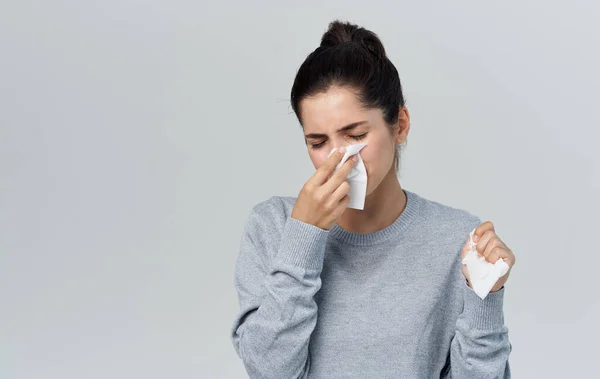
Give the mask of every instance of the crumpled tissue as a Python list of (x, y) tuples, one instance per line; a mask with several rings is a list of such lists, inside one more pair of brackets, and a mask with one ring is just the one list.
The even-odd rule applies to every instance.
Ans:
[(487, 261), (484, 256), (480, 256), (476, 249), (476, 243), (472, 240), (475, 229), (470, 233), (469, 246), (469, 251), (462, 260), (463, 265), (466, 264), (469, 273), (471, 285), (474, 291), (481, 299), (485, 299), (494, 285), (500, 277), (504, 276), (508, 272), (509, 268), (508, 264), (502, 259), (500, 259), (494, 264)]
[[(336, 167), (334, 172), (337, 172), (347, 159), (354, 155), (358, 155), (358, 161), (347, 176), (347, 180), (350, 186), (349, 194), (350, 200), (348, 206), (348, 208), (363, 210), (366, 196), (367, 180), (367, 174), (365, 166), (359, 152), (359, 151), (368, 144), (363, 143), (344, 146), (346, 150), (344, 156), (340, 162)], [(329, 154), (330, 157), (337, 148), (334, 148)]]

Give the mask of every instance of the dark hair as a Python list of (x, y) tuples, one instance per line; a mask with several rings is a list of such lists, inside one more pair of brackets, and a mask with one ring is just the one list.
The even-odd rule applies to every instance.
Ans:
[[(320, 46), (310, 53), (297, 72), (291, 92), (291, 105), (301, 125), (300, 104), (302, 99), (326, 91), (333, 86), (347, 86), (356, 90), (360, 101), (366, 108), (381, 108), (385, 121), (390, 125), (397, 121), (400, 108), (405, 105), (401, 84), (398, 73), (395, 67), (387, 57), (384, 47), (376, 34), (364, 28), (357, 25), (336, 20), (330, 23), (327, 31), (323, 34)], [(398, 169), (398, 150), (396, 160)]]

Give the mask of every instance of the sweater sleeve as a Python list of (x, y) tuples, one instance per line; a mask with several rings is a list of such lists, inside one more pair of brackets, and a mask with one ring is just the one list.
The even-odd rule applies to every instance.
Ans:
[(309, 348), (309, 340), (317, 321), (317, 307), (314, 296), (321, 286), (321, 274), (328, 231), (287, 216), (283, 229), (278, 232), (271, 226), (265, 225), (268, 218), (256, 211), (255, 206), (245, 227), (236, 264), (234, 284), (237, 292), (240, 308), (232, 326), (231, 337), (237, 355), (241, 358), (250, 378), (305, 378), (310, 365)]
[(463, 311), (457, 319), (455, 334), (451, 342), (449, 378), (496, 378), (507, 379), (511, 377), (510, 365), (508, 360), (512, 347), (508, 337), (508, 328), (504, 325), (503, 302), (505, 289), (503, 286), (499, 291), (489, 293), (483, 300), (465, 283), (463, 292), (464, 304)]

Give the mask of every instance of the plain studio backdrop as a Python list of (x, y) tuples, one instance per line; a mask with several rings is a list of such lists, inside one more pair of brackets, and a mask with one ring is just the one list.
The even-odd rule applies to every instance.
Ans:
[(600, 3), (593, 1), (504, 1), (406, 2), (325, 1), (283, 2), (123, 1), (2, 1), (0, 4), (0, 357), (0, 378), (243, 378), (247, 376), (228, 335), (238, 306), (232, 281), (242, 228), (253, 205), (274, 195), (295, 196), (314, 171), (288, 96), (296, 70), (334, 18), (353, 21), (378, 33), (399, 72), (413, 123), (402, 159), (401, 185), (427, 198), (468, 211), (495, 223), (497, 233), (516, 254), (517, 263), (506, 286), (505, 318), (513, 348), (510, 360), (515, 378), (587, 377), (597, 372), (600, 302), (598, 295), (600, 167), (599, 163)]

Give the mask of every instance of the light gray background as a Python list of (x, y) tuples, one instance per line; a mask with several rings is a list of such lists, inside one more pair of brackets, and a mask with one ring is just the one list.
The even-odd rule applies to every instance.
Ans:
[(243, 225), (253, 205), (274, 195), (296, 195), (313, 170), (288, 99), (295, 72), (333, 18), (354, 21), (378, 33), (399, 71), (413, 120), (408, 145), (402, 160), (401, 185), (430, 199), (463, 209), (494, 222), (499, 235), (515, 252), (518, 260), (507, 286), (505, 313), (514, 349), (510, 359), (516, 378), (588, 377), (597, 371), (599, 302), (598, 297), (599, 128), (600, 4), (594, 1), (491, 1), (420, 2), (306, 1), (294, 5), (281, 2), (123, 1), (4, 1), (0, 2), (0, 368), (0, 378), (242, 378), (247, 375), (229, 340), (229, 329), (238, 308), (233, 285), (233, 271)]

